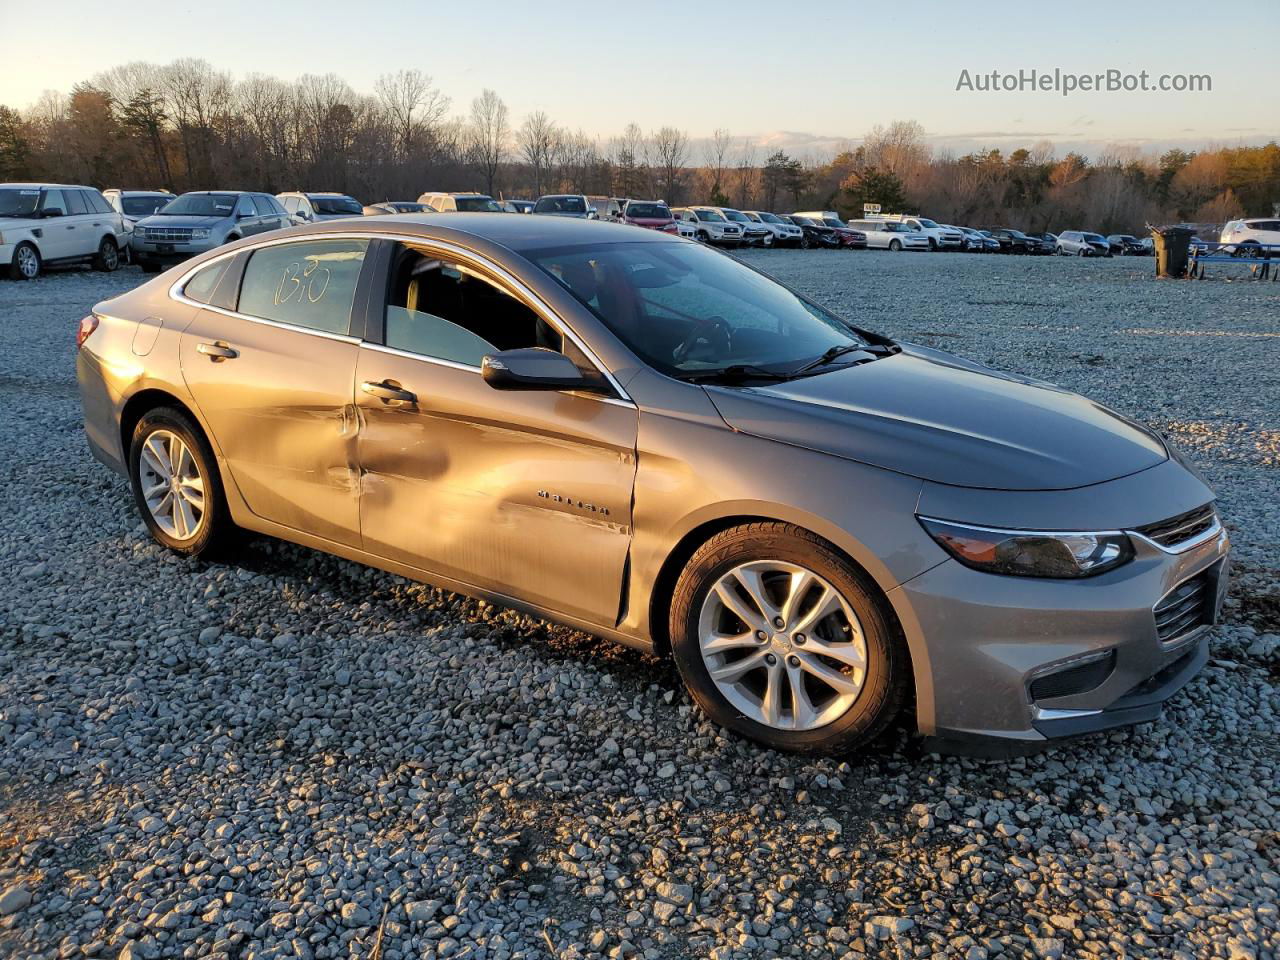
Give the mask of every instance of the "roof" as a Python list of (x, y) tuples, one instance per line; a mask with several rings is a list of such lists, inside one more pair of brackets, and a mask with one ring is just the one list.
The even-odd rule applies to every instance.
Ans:
[(83, 185), (56, 183), (23, 183), (15, 182), (13, 183), (0, 183), (0, 188), (35, 189), (41, 189), (45, 188), (56, 189), (87, 189), (92, 190), (96, 188)]
[(603, 221), (562, 217), (496, 213), (461, 213), (407, 214), (332, 220), (304, 228), (303, 232), (325, 233), (338, 232), (390, 232), (460, 241), (473, 238), (518, 252), (553, 247), (595, 243), (678, 242), (669, 234)]

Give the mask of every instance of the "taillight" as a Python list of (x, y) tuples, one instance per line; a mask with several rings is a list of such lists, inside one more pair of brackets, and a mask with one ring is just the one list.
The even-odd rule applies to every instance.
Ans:
[(99, 318), (95, 315), (91, 314), (81, 319), (77, 332), (76, 341), (77, 349), (81, 348), (90, 335), (97, 329), (99, 322)]

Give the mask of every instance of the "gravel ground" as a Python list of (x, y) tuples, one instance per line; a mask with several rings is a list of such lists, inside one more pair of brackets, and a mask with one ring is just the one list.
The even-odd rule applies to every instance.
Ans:
[(928, 756), (905, 728), (857, 759), (797, 759), (723, 737), (689, 704), (672, 667), (615, 645), (291, 546), (254, 540), (229, 567), (177, 559), (150, 542), (121, 483), (90, 459), (81, 433), (72, 362), (74, 322), (96, 301), (138, 282), (139, 274), (58, 273), (31, 284), (0, 284), (0, 518), (0, 956), (55, 957), (655, 958), (894, 957), (1280, 957), (1280, 362), (1280, 284), (1154, 282), (1150, 262), (772, 251), (751, 259), (865, 325), (1077, 388), (1169, 433), (1195, 457), (1220, 495), (1239, 571), (1208, 669), (1169, 704), (1161, 721), (1008, 763)]

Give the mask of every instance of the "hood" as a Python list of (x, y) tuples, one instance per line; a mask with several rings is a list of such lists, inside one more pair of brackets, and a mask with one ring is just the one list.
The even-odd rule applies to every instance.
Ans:
[(144, 227), (167, 227), (176, 228), (211, 227), (227, 220), (230, 217), (186, 215), (151, 215), (135, 222), (135, 226)]
[(1141, 471), (1168, 459), (1164, 445), (1154, 434), (1094, 402), (1046, 383), (1006, 374), (927, 348), (904, 344), (904, 353), (789, 382), (741, 388), (709, 386), (707, 392), (729, 426), (744, 433), (809, 448), (923, 479), (956, 486), (1014, 490), (1057, 490), (1091, 485)]

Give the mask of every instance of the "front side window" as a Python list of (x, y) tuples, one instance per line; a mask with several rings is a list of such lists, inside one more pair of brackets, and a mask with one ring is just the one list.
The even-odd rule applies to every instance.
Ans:
[(251, 196), (246, 194), (241, 196), (238, 201), (235, 208), (235, 213), (237, 217), (252, 217), (256, 215)]
[(471, 267), (438, 256), (426, 249), (402, 246), (395, 256), (387, 299), (384, 342), (389, 347), (431, 358), (479, 367), (483, 356), (508, 349), (539, 347), (561, 351), (563, 346), (561, 335), (521, 301)]
[(795, 293), (734, 259), (703, 247), (675, 241), (576, 246), (526, 254), (541, 268), (567, 288), (636, 353), (660, 371), (677, 377), (738, 364), (749, 364), (784, 371), (816, 358), (832, 347), (862, 343), (846, 323), (799, 298)]
[(240, 313), (329, 333), (346, 335), (349, 331), (351, 308), (368, 244), (367, 240), (320, 240), (267, 246), (254, 251), (245, 267), (238, 307)]
[(58, 210), (65, 214), (67, 211), (67, 204), (61, 189), (50, 189), (45, 191), (42, 199), (41, 206), (41, 211)]

